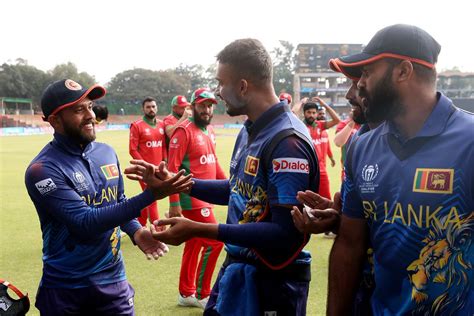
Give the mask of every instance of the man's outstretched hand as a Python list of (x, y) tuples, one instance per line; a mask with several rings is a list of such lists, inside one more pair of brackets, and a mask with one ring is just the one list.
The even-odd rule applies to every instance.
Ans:
[(157, 260), (169, 251), (167, 245), (153, 238), (153, 237), (149, 229), (141, 228), (135, 232), (133, 238), (136, 244), (149, 260), (153, 259)]
[(172, 194), (188, 191), (189, 192), (193, 184), (192, 177), (192, 173), (184, 177), (184, 169), (173, 175), (166, 169), (164, 161), (158, 167), (142, 160), (131, 160), (131, 165), (124, 170), (124, 174), (131, 180), (141, 180), (147, 185), (147, 189), (151, 191), (156, 199), (162, 199)]

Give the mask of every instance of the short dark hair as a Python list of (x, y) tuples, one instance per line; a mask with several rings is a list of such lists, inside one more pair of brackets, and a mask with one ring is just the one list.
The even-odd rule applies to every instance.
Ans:
[(98, 121), (107, 120), (108, 116), (108, 109), (107, 107), (102, 105), (94, 104), (92, 108), (96, 116), (96, 120)]
[(248, 38), (244, 39), (238, 39), (229, 44), (217, 54), (217, 61), (221, 63), (230, 65), (233, 69), (236, 76), (250, 81), (258, 85), (261, 85), (272, 81), (273, 73), (273, 67), (271, 58), (261, 42), (255, 39)]
[[(430, 68), (418, 63), (414, 62), (412, 62), (414, 72), (416, 73), (417, 77), (423, 81), (432, 85), (436, 83), (437, 75), (437, 73), (436, 68)], [(386, 59), (391, 66), (392, 68), (401, 63), (404, 60), (393, 58), (386, 58)]]
[(436, 83), (437, 75), (437, 73), (436, 68), (429, 68), (420, 64), (416, 63), (411, 63), (413, 64), (413, 68), (418, 77), (422, 80), (432, 85)]
[(155, 101), (156, 103), (156, 99), (152, 97), (146, 97), (142, 102), (142, 107), (144, 107), (145, 103), (148, 102)]
[(319, 106), (314, 102), (308, 102), (303, 105), (303, 112), (308, 111), (306, 110), (314, 109), (318, 110), (319, 108)]

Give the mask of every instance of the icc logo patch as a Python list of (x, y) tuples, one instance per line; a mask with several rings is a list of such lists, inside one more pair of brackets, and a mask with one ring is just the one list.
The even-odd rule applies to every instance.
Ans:
[(413, 187), (414, 192), (428, 193), (449, 194), (453, 192), (454, 169), (437, 169), (421, 168), (417, 168), (415, 173)]
[(79, 172), (74, 172), (73, 175), (73, 179), (75, 183), (75, 187), (78, 192), (83, 191), (88, 189), (88, 184), (83, 174)]
[(252, 176), (256, 176), (258, 170), (259, 164), (259, 158), (254, 157), (249, 155), (248, 157), (247, 155), (244, 171), (245, 173), (250, 175)]
[(377, 177), (379, 170), (378, 164), (374, 164), (376, 165), (365, 165), (362, 171), (362, 176), (363, 180), (367, 182), (371, 182)]

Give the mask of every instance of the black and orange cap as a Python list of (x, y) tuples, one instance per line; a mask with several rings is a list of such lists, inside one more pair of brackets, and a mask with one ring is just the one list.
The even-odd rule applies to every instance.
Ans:
[(43, 114), (43, 120), (47, 120), (49, 116), (57, 113), (63, 109), (76, 104), (88, 97), (92, 100), (95, 100), (103, 97), (106, 93), (105, 88), (97, 84), (94, 85), (89, 88), (84, 88), (78, 83), (70, 79), (63, 79), (52, 83), (47, 87), (43, 93), (41, 101), (41, 106)]
[(357, 79), (361, 77), (361, 67), (384, 58), (394, 58), (404, 60), (408, 60), (412, 62), (417, 63), (429, 68), (434, 68), (441, 50), (441, 46), (432, 36), (422, 29), (416, 26), (403, 24), (397, 24), (380, 29), (365, 47), (361, 53), (339, 57), (329, 61), (329, 65), (332, 70), (342, 73), (352, 79)]

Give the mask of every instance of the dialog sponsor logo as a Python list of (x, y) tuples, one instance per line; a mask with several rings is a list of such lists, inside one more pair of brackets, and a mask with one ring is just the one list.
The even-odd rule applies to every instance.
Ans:
[(308, 160), (304, 159), (294, 158), (287, 157), (289, 158), (282, 158), (274, 159), (273, 162), (273, 172), (276, 173), (285, 172), (298, 173), (302, 173), (309, 174), (309, 165)]

